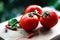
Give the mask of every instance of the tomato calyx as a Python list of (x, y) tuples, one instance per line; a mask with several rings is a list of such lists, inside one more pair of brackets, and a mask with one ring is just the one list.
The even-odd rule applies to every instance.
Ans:
[(39, 11), (35, 10), (32, 12), (31, 11), (29, 15), (28, 13), (29, 17), (33, 17), (33, 15), (42, 16), (37, 12)]
[(45, 13), (46, 16), (50, 16), (50, 14), (47, 10)]
[(37, 10), (32, 11), (34, 12), (30, 12), (29, 16), (32, 17), (34, 15), (41, 16), (39, 17), (43, 16), (39, 14)]
[(33, 17), (34, 14), (31, 12), (29, 15), (28, 13), (29, 17)]
[(42, 17), (42, 18), (46, 16), (50, 16), (50, 13), (47, 11), (43, 13), (45, 14), (40, 15), (36, 9), (33, 13), (32, 11), (33, 14), (38, 16)]
[(39, 16), (41, 16), (36, 9), (33, 14)]
[(43, 15), (42, 13), (42, 18), (47, 17), (45, 16), (50, 16), (50, 14), (47, 10), (46, 13), (45, 11)]
[(36, 15), (43, 18), (46, 16), (50, 16), (50, 13), (47, 11), (46, 11), (41, 15), (39, 14), (37, 10), (33, 11), (35, 12), (31, 12), (31, 14)]

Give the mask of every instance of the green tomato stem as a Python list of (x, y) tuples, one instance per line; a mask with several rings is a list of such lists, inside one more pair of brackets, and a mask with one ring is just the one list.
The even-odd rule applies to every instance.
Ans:
[(29, 15), (29, 17), (33, 17), (33, 15), (35, 14), (31, 13), (27, 15)]
[(42, 18), (44, 18), (46, 16), (50, 16), (50, 14), (47, 10), (46, 13), (45, 11), (43, 15), (42, 13)]

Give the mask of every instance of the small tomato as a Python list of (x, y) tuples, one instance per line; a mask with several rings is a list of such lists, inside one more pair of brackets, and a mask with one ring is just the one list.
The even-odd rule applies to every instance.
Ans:
[(37, 26), (39, 21), (37, 16), (31, 13), (26, 13), (28, 14), (24, 14), (21, 18), (20, 20), (20, 24), (25, 31), (30, 31), (34, 30)]
[(57, 13), (52, 10), (47, 10), (49, 11), (45, 11), (42, 17), (40, 17), (40, 22), (43, 26), (44, 27), (48, 29), (52, 28), (53, 26), (57, 24), (58, 20), (58, 15), (56, 14)]

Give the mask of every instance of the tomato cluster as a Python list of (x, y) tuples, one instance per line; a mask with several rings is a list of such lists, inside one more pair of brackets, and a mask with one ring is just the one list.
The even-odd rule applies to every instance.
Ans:
[(21, 17), (20, 22), (20, 24), (25, 31), (32, 31), (37, 27), (39, 22), (41, 23), (43, 27), (49, 29), (53, 27), (55, 26), (53, 25), (56, 25), (58, 21), (58, 17), (55, 11), (51, 10), (46, 11), (48, 10), (43, 11), (41, 7), (38, 5), (31, 5), (27, 7), (25, 11), (25, 14)]

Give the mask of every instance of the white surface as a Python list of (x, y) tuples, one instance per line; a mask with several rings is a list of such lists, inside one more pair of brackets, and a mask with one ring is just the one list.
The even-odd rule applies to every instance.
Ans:
[[(60, 34), (60, 19), (57, 24), (48, 32), (44, 33), (41, 33), (37, 36), (32, 37), (34, 38), (29, 39), (25, 37), (27, 33), (23, 30), (21, 29), (20, 29), (17, 31), (8, 30), (8, 32), (6, 34), (4, 30), (5, 30), (5, 26), (7, 23), (7, 21), (2, 23), (0, 23), (0, 36), (6, 40), (49, 40), (53, 37), (59, 34)], [(58, 12), (56, 11), (59, 16), (60, 14), (59, 15), (60, 12)], [(18, 19), (20, 19), (20, 17), (15, 17)], [(42, 25), (37, 25), (40, 26)], [(43, 9), (45, 9), (44, 7)], [(26, 33), (26, 34), (25, 35), (25, 33)]]

